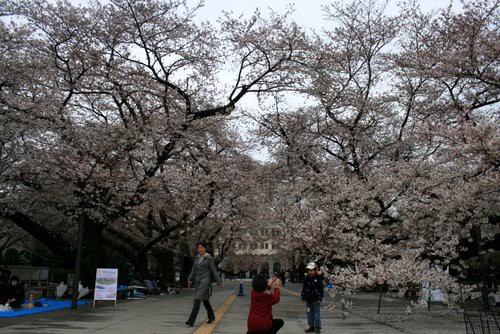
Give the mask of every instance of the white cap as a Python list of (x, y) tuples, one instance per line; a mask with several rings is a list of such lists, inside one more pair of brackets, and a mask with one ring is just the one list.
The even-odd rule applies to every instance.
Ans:
[(314, 262), (310, 262), (306, 267), (306, 269), (312, 269), (310, 270), (315, 269), (318, 267), (316, 267), (316, 263)]

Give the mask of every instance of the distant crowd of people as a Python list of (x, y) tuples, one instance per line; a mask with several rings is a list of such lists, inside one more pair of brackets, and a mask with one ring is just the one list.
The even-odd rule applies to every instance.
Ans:
[(161, 290), (159, 283), (162, 281), (162, 273), (158, 274), (154, 272), (151, 268), (146, 275), (144, 275), (138, 271), (135, 270), (135, 266), (129, 263), (127, 263), (123, 266), (122, 271), (121, 284), (127, 285), (138, 286), (142, 286), (146, 289), (146, 293), (152, 295), (156, 295), (160, 294)]

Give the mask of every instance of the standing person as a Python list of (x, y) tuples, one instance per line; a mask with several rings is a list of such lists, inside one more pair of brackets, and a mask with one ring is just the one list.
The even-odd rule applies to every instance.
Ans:
[(21, 306), (24, 302), (25, 296), (25, 292), (24, 288), (20, 283), (18, 276), (13, 275), (10, 279), (10, 283), (7, 287), (2, 301), (2, 304), (8, 303), (12, 308), (17, 308)]
[[(247, 322), (248, 334), (255, 334), (259, 333), (276, 334), (284, 324), (283, 319), (273, 319), (272, 312), (272, 306), (280, 301), (279, 280), (275, 277), (268, 282), (263, 275), (258, 274), (253, 278), (251, 294), (251, 304)], [(273, 291), (270, 290), (274, 287)]]
[(286, 282), (286, 274), (284, 270), (281, 270), (280, 275), (279, 273), (281, 281), (282, 282), (282, 286), (284, 287)]
[(223, 287), (222, 281), (218, 275), (214, 262), (213, 257), (209, 254), (206, 251), (207, 246), (205, 242), (198, 242), (197, 249), (198, 253), (195, 258), (193, 264), (192, 269), (188, 277), (188, 287), (191, 287), (194, 282), (195, 292), (195, 296), (192, 310), (189, 318), (185, 323), (189, 326), (193, 326), (200, 308), (201, 301), (202, 301), (207, 311), (208, 319), (208, 323), (215, 321), (215, 315), (209, 300), (210, 296), (211, 280), (212, 276), (217, 281), (218, 286)]
[(321, 331), (320, 307), (324, 296), (323, 276), (317, 272), (317, 267), (314, 262), (310, 262), (307, 266), (307, 274), (304, 280), (303, 286), (301, 294), (301, 299), (306, 302), (306, 308), (308, 327), (305, 331), (307, 333), (320, 333)]

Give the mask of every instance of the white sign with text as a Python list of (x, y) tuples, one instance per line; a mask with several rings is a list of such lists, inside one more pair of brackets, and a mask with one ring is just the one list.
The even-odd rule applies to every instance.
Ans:
[(94, 300), (112, 300), (116, 301), (117, 296), (118, 268), (97, 268), (96, 277), (94, 296)]

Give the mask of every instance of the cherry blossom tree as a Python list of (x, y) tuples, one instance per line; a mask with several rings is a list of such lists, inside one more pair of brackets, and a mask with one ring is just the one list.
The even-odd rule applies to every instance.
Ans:
[[(4, 130), (2, 136), (2, 215), (21, 225), (16, 215), (20, 213), (27, 217), (33, 229), (46, 229), (61, 235), (75, 230), (77, 216), (85, 215), (87, 232), (98, 245), (117, 237), (126, 242), (137, 238), (143, 253), (171, 235), (174, 230), (184, 230), (203, 222), (214, 209), (224, 207), (217, 204), (225, 190), (224, 165), (231, 147), (237, 145), (223, 123), (246, 94), (282, 90), (293, 77), (293, 72), (286, 70), (298, 55), (303, 37), (300, 29), (278, 15), (266, 21), (257, 12), (249, 19), (239, 20), (226, 16), (220, 29), (204, 24), (193, 24), (197, 7), (189, 9), (184, 1), (134, 1), (118, 0), (103, 4), (95, 2), (88, 6), (75, 6), (68, 2), (20, 1), (2, 4), (2, 37), (5, 41), (1, 97)], [(220, 81), (221, 70), (233, 77), (223, 85)], [(96, 250), (95, 259), (103, 259), (102, 251)], [(17, 19), (7, 24), (7, 15)]]
[[(493, 225), (498, 222), (499, 114), (497, 0), (464, 1), (460, 12), (448, 9), (422, 14), (416, 1), (403, 1), (400, 12), (390, 17), (383, 2), (372, 0), (355, 0), (348, 4), (335, 2), (323, 7), (332, 27), (308, 36), (286, 16), (274, 13), (266, 20), (257, 10), (250, 18), (225, 16), (217, 27), (193, 21), (199, 7), (189, 8), (184, 1), (115, 0), (78, 6), (65, 2), (39, 1), (0, 2), (2, 49), (0, 67), (0, 215), (45, 242), (55, 254), (72, 255), (78, 217), (86, 218), (88, 257), (104, 261), (102, 244), (142, 262), (147, 253), (183, 252), (200, 239), (209, 239), (222, 261), (238, 242), (259, 240), (247, 232), (273, 221), (283, 229), (279, 240), (285, 249), (301, 250), (302, 261), (315, 260), (345, 290), (386, 285), (400, 289), (429, 280), (449, 292), (450, 302), (455, 302), (460, 275), (467, 269), (460, 252), (465, 247), (484, 249), (498, 232)], [(254, 139), (269, 149), (271, 159), (260, 164), (249, 156), (249, 143), (232, 127), (237, 107), (248, 94), (256, 94), (265, 112), (257, 116), (253, 110), (241, 111), (258, 125)], [(299, 105), (284, 102), (291, 94), (307, 101)], [(451, 268), (453, 275), (446, 274), (444, 267)]]
[[(273, 107), (275, 111), (260, 118), (260, 132), (275, 148), (271, 150), (277, 168), (276, 203), (277, 211), (292, 245), (304, 249), (304, 256), (322, 262), (327, 273), (331, 273), (338, 285), (351, 289), (386, 284), (404, 291), (407, 286), (429, 279), (450, 292), (450, 303), (457, 299), (458, 279), (446, 274), (442, 267), (452, 265), (459, 271), (465, 267), (459, 256), (460, 241), (471, 237), (471, 229), (486, 224), (498, 211), (498, 111), (494, 107), (498, 101), (498, 33), (495, 24), (497, 1), (477, 1), (465, 5), (462, 14), (445, 10), (433, 16), (422, 14), (414, 4), (408, 4), (397, 17), (389, 17), (384, 14), (385, 8), (375, 1), (355, 1), (347, 5), (332, 4), (325, 9), (335, 25), (334, 29), (312, 37), (303, 72), (307, 75), (301, 92), (316, 102), (301, 108), (294, 108), (278, 103)], [(492, 234), (483, 236), (486, 241)]]

